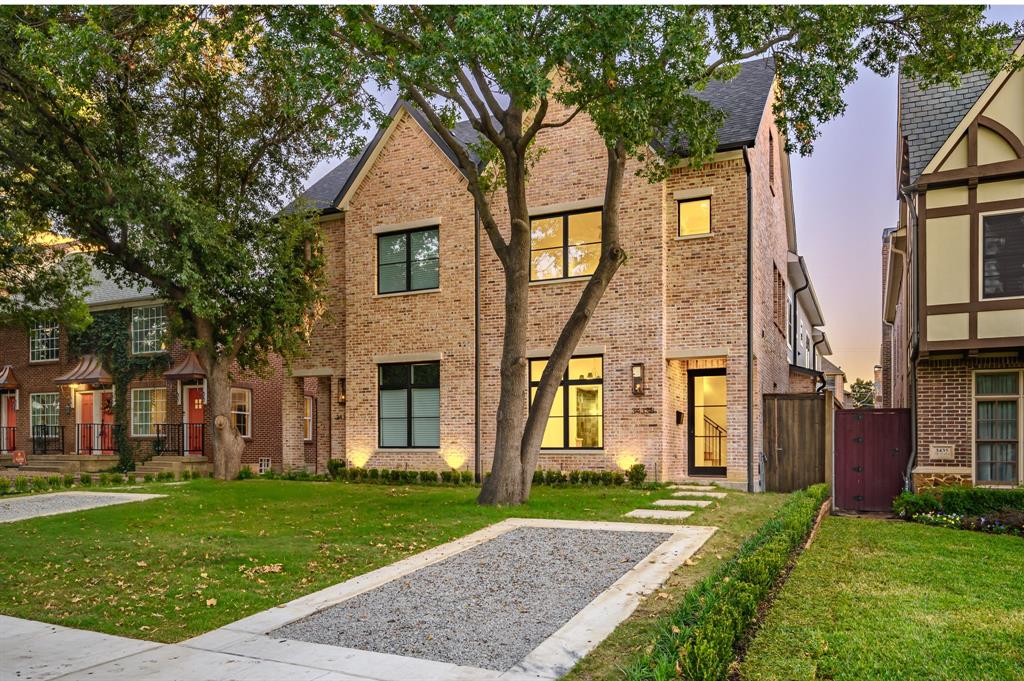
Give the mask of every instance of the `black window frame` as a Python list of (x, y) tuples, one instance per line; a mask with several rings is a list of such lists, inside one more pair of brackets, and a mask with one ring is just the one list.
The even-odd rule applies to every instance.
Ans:
[[(601, 217), (601, 234), (602, 240), (597, 242), (587, 242), (573, 245), (582, 246), (603, 245), (603, 208), (596, 208), (591, 207), (569, 211), (535, 215), (530, 216), (531, 237), (530, 252), (530, 261), (529, 282), (559, 281), (564, 280), (585, 279), (593, 276), (593, 272), (581, 275), (568, 276), (569, 248), (569, 216), (591, 213), (598, 213)], [(534, 277), (533, 256), (534, 251), (550, 251), (553, 247), (534, 249), (532, 235), (532, 225), (534, 221), (552, 219), (550, 218), (562, 217), (561, 245), (562, 253), (562, 276), (539, 279)]]
[[(676, 200), (677, 206), (677, 219), (676, 223), (677, 231), (677, 237), (684, 238), (696, 237), (713, 234), (713, 219), (714, 211), (712, 197), (710, 194), (705, 196), (693, 197)], [(689, 203), (702, 202), (704, 201), (708, 202), (708, 231), (695, 234), (683, 234), (681, 230), (681, 208), (684, 203)]]
[[(440, 286), (440, 234), (439, 225), (433, 225), (414, 229), (390, 231), (376, 234), (376, 256), (377, 260), (376, 267), (376, 291), (378, 295), (386, 295), (406, 293), (420, 291), (438, 290)], [(403, 236), (405, 240), (405, 288), (391, 291), (381, 291), (381, 267), (386, 264), (381, 262), (381, 239), (396, 236)], [(413, 260), (411, 248), (411, 235), (415, 233), (428, 232), (430, 231), (437, 232), (438, 248), (438, 255), (434, 258), (430, 258)], [(433, 259), (438, 265), (438, 278), (436, 286), (412, 288), (412, 262), (426, 262)], [(400, 263), (385, 263), (390, 266)]]
[[(569, 379), (569, 363), (557, 387), (562, 387), (562, 396), (563, 408), (562, 415), (563, 447), (540, 447), (541, 450), (555, 451), (562, 450), (593, 451), (603, 451), (605, 442), (604, 419), (604, 359), (602, 354), (589, 354), (585, 355), (571, 356), (570, 361), (577, 359), (592, 359), (597, 358), (601, 360), (601, 379)], [(601, 446), (595, 447), (575, 447), (570, 444), (569, 431), (570, 414), (569, 409), (569, 387), (573, 385), (601, 385), (601, 411), (600, 416), (601, 429), (600, 436)], [(528, 362), (529, 394), (533, 392), (532, 388), (539, 388), (540, 380), (533, 380), (532, 366), (534, 362), (548, 362), (550, 358), (530, 358)], [(545, 430), (550, 417), (550, 413), (545, 419)], [(528, 398), (532, 405), (532, 397)]]
[[(441, 364), (439, 360), (427, 360), (429, 361), (379, 363), (377, 367), (378, 417), (378, 448), (383, 450), (402, 449), (440, 449), (440, 402)], [(395, 367), (403, 366), (408, 368), (406, 384), (399, 387), (388, 387), (387, 390), (405, 389), (406, 393), (406, 445), (384, 445), (383, 440), (383, 412), (381, 402), (381, 394), (384, 389), (383, 384), (383, 371), (385, 367)], [(422, 388), (426, 389), (435, 388), (439, 391), (438, 420), (439, 437), (437, 446), (413, 445), (413, 424), (414, 418), (412, 404), (412, 388)], [(413, 366), (435, 365), (437, 369), (437, 380), (436, 385), (413, 384)]]
[(987, 223), (990, 218), (1002, 218), (1016, 216), (1024, 223), (1024, 211), (1016, 210), (982, 215), (980, 221), (980, 234), (979, 257), (980, 279), (975, 283), (980, 287), (979, 294), (979, 300), (992, 300), (1011, 299), (1024, 297), (1024, 289), (1020, 292), (991, 295), (986, 294), (986, 256), (986, 235)]

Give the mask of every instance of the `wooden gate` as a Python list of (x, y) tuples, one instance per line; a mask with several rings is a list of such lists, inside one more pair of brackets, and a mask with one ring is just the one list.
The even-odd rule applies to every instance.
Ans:
[(764, 449), (765, 465), (764, 470), (765, 490), (775, 492), (789, 492), (828, 480), (827, 461), (830, 450), (831, 420), (833, 398), (829, 392), (822, 393), (764, 395)]
[(835, 420), (835, 505), (837, 509), (861, 511), (890, 511), (893, 500), (903, 488), (906, 467), (910, 450), (910, 412), (906, 409), (858, 409), (837, 412)]

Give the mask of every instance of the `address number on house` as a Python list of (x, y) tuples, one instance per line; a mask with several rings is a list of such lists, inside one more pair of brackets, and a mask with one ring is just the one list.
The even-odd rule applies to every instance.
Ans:
[(656, 414), (656, 409), (652, 407), (635, 407), (631, 409), (633, 414)]

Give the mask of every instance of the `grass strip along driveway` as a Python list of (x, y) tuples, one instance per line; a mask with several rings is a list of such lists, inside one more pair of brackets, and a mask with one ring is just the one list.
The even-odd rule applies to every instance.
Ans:
[(829, 516), (809, 550), (802, 554), (748, 651), (740, 675), (745, 680), (831, 679), (842, 680), (885, 679), (1024, 679), (1024, 539), (897, 522)]
[[(671, 495), (671, 489), (643, 490), (626, 487), (535, 488), (528, 506), (512, 508), (479, 507), (475, 502), (477, 487), (400, 486), (255, 480), (224, 482), (203, 479), (180, 485), (144, 485), (137, 491), (158, 491), (167, 497), (142, 503), (34, 519), (0, 526), (0, 614), (163, 642), (176, 642), (388, 564), (511, 516), (622, 521), (624, 512)], [(728, 535), (732, 517), (762, 516), (755, 509), (771, 507), (773, 498), (736, 493), (727, 505), (716, 503), (686, 519), (690, 525), (719, 524)]]

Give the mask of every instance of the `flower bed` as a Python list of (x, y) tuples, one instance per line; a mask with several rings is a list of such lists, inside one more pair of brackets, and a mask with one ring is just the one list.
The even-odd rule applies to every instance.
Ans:
[(935, 526), (1020, 536), (1024, 536), (1024, 489), (998, 489), (971, 487), (950, 487), (925, 490), (917, 494), (905, 492), (895, 499), (893, 508), (896, 515), (909, 521)]

